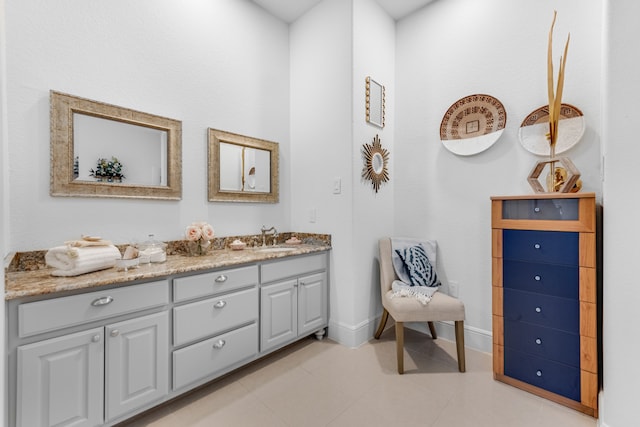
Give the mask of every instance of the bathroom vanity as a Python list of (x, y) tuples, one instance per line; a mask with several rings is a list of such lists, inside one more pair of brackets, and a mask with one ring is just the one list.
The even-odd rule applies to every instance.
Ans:
[(72, 278), (53, 278), (45, 271), (8, 273), (6, 295), (7, 319), (8, 424), (24, 427), (63, 425), (113, 425), (195, 388), (311, 334), (322, 337), (328, 324), (329, 245), (301, 245), (288, 251), (247, 249), (243, 251), (218, 250), (205, 257), (169, 256), (165, 264), (152, 264), (122, 273), (111, 269)]

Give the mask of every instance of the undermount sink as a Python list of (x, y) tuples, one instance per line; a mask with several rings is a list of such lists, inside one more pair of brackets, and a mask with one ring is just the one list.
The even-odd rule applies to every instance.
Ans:
[(280, 247), (277, 246), (273, 247), (260, 247), (256, 249), (256, 251), (261, 252), (286, 252), (293, 251), (297, 248), (285, 247)]

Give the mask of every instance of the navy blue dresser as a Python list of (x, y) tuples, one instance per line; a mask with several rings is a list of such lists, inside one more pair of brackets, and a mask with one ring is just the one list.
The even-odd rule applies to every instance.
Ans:
[(504, 197), (492, 197), (492, 254), (493, 350), (494, 378), (591, 415), (597, 418), (598, 372), (598, 321), (596, 205), (594, 193), (576, 194), (556, 194)]

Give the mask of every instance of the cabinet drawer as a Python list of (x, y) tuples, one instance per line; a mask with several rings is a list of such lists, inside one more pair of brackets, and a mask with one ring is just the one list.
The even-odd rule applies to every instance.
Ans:
[(45, 332), (115, 316), (167, 304), (169, 300), (168, 285), (166, 281), (153, 282), (81, 294), (22, 304), (18, 308), (18, 332), (20, 337), (25, 337)]
[(573, 265), (578, 266), (579, 244), (579, 233), (573, 232), (539, 231), (505, 229), (503, 232), (503, 258), (505, 259), (556, 264)]
[(258, 351), (258, 330), (257, 323), (237, 329), (213, 338), (173, 352), (173, 390), (178, 389), (196, 381), (209, 377), (217, 373), (222, 373), (225, 369), (241, 363), (255, 356)]
[(224, 331), (257, 319), (258, 313), (258, 288), (249, 289), (184, 305), (173, 309), (174, 329), (174, 345), (179, 345)]
[(575, 266), (556, 265), (508, 260), (504, 260), (503, 265), (503, 287), (531, 292), (540, 293), (566, 298), (575, 299), (579, 299), (579, 268)]
[(298, 276), (304, 274), (321, 270), (326, 269), (326, 254), (322, 254), (292, 258), (287, 260), (274, 262), (261, 265), (261, 283), (266, 283), (281, 279)]
[(579, 368), (566, 365), (540, 358), (526, 355), (518, 351), (508, 348), (504, 348), (504, 371), (505, 375), (563, 396), (576, 401), (581, 401), (580, 388), (580, 372)]
[(547, 328), (522, 322), (504, 320), (504, 340), (505, 346), (512, 348), (531, 355), (576, 367), (580, 367), (580, 339), (579, 335), (566, 332), (555, 329)]
[(502, 203), (502, 219), (508, 219), (539, 220), (570, 220), (574, 221), (579, 219), (579, 201), (576, 197), (575, 199), (530, 199), (504, 200)]
[(174, 301), (178, 302), (205, 296), (212, 295), (256, 284), (258, 283), (258, 268), (255, 264), (251, 266), (231, 269), (185, 277), (177, 278), (173, 280)]
[(513, 290), (505, 288), (503, 292), (503, 310), (504, 318), (509, 320), (526, 322), (546, 327), (558, 329), (579, 335), (579, 301), (545, 295)]

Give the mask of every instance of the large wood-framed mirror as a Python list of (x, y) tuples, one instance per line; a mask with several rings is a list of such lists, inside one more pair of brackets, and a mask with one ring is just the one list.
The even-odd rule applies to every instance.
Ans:
[(58, 92), (50, 91), (50, 107), (51, 181), (50, 192), (51, 196), (133, 198), (180, 200), (182, 195), (182, 158), (181, 149), (182, 125), (180, 121)]
[(209, 128), (208, 133), (208, 201), (247, 202), (277, 203), (279, 199), (279, 158), (278, 143)]

